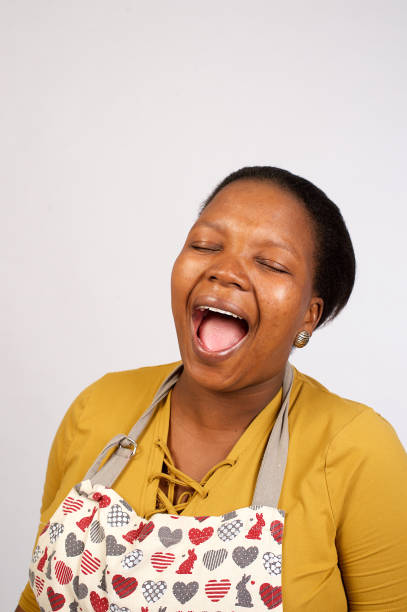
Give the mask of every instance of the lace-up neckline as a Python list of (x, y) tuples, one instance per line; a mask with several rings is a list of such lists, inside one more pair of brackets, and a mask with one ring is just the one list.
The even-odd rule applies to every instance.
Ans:
[[(166, 443), (159, 438), (155, 442), (156, 447), (160, 449), (163, 453), (163, 462), (167, 471), (156, 472), (150, 475), (149, 483), (158, 480), (157, 499), (157, 507), (146, 516), (147, 519), (157, 513), (166, 512), (170, 514), (180, 514), (188, 505), (192, 497), (196, 494), (204, 500), (208, 494), (205, 485), (214, 473), (224, 466), (233, 466), (237, 460), (227, 459), (223, 460), (211, 468), (200, 482), (187, 475), (176, 467), (174, 463), (169, 449)], [(175, 504), (175, 495), (177, 486), (187, 487), (189, 490), (182, 492)], [(167, 491), (163, 490), (160, 485), (163, 480), (167, 486)]]

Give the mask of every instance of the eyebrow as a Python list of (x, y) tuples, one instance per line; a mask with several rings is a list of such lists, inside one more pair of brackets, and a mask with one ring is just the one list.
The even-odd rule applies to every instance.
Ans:
[(214, 222), (202, 220), (199, 217), (198, 219), (194, 225), (195, 226), (204, 225), (219, 231), (224, 231), (224, 227), (220, 224), (216, 222)]
[[(289, 252), (297, 256), (299, 255), (297, 250), (294, 245), (289, 245), (288, 243), (282, 242), (270, 239), (265, 239), (259, 243), (259, 246), (263, 246), (267, 247), (268, 246), (280, 248)], [(225, 232), (225, 227), (221, 223), (202, 220), (198, 220), (195, 225), (204, 225), (213, 229), (220, 232)]]

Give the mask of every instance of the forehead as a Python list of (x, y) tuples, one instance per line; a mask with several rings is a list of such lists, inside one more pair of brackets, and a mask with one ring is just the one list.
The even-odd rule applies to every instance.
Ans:
[(314, 233), (311, 219), (302, 202), (288, 191), (269, 181), (245, 180), (237, 180), (223, 188), (211, 201), (199, 217), (198, 222), (214, 224), (226, 231), (244, 231), (248, 236), (261, 238), (277, 236), (285, 241), (303, 246), (307, 250), (313, 250), (314, 244)]

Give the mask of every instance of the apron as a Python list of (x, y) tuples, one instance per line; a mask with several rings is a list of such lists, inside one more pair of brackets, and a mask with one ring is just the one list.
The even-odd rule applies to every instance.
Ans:
[[(220, 516), (188, 516), (159, 513), (147, 521), (141, 517), (111, 487), (136, 451), (138, 438), (144, 430), (158, 405), (177, 381), (182, 370), (182, 364), (163, 382), (149, 407), (129, 433), (115, 436), (103, 450), (82, 481), (71, 490), (40, 535), (30, 564), (29, 581), (42, 611), (93, 612), (229, 612), (247, 608), (282, 611), (283, 597), (281, 583), (284, 511), (277, 509), (288, 454), (288, 408), (293, 376), (291, 365), (287, 364), (283, 384), (282, 404), (265, 450), (251, 506), (237, 509)], [(103, 460), (110, 451), (110, 456), (100, 469)]]

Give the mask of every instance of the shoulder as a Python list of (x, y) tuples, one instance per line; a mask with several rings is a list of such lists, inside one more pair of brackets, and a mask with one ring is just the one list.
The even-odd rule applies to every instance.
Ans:
[(130, 370), (113, 372), (108, 373), (91, 385), (91, 389), (93, 398), (114, 401), (127, 401), (135, 398), (142, 403), (146, 400), (152, 399), (159, 386), (164, 380), (180, 363), (179, 361), (166, 364), (150, 366)]
[(82, 419), (101, 419), (113, 425), (116, 423), (124, 426), (128, 423), (130, 428), (144, 410), (148, 407), (161, 384), (170, 373), (181, 363), (172, 361), (172, 363), (145, 367), (131, 370), (108, 373), (95, 382), (82, 393), (79, 398), (85, 394), (86, 408), (83, 412)]
[(310, 376), (303, 373), (294, 368), (294, 377), (292, 395), (292, 402), (294, 399), (302, 405), (308, 404), (312, 405), (313, 410), (322, 411), (328, 414), (334, 414), (339, 411), (343, 416), (345, 420), (357, 416), (363, 412), (373, 410), (365, 404), (346, 398), (342, 397), (331, 391), (318, 381)]
[(405, 471), (407, 470), (407, 455), (395, 431), (390, 423), (372, 408), (364, 404), (340, 396), (330, 391), (316, 380), (294, 369), (295, 373), (290, 408), (290, 416), (297, 427), (302, 431), (306, 428), (313, 433), (312, 439), (317, 440), (320, 449), (324, 451), (327, 466), (334, 464), (341, 459), (346, 463), (352, 462), (354, 467), (360, 459), (373, 465), (395, 462)]
[(387, 432), (395, 434), (391, 425), (371, 407), (356, 401), (342, 397), (328, 389), (318, 381), (294, 368), (294, 379), (290, 407), (290, 417), (294, 420), (306, 420), (317, 430), (323, 430), (326, 442), (330, 444), (336, 439), (341, 439), (341, 435), (348, 435), (353, 431), (358, 432), (362, 430), (367, 434), (369, 430), (373, 433)]
[[(296, 463), (307, 465), (309, 470), (313, 464), (319, 473), (323, 473), (335, 522), (341, 522), (347, 514), (354, 516), (362, 500), (371, 506), (376, 495), (376, 490), (380, 488), (384, 500), (394, 500), (398, 497), (405, 513), (407, 506), (407, 454), (391, 424), (372, 408), (364, 404), (341, 397), (331, 392), (318, 382), (302, 373), (295, 371), (290, 408), (290, 442)], [(357, 509), (352, 515), (354, 503)]]
[(295, 371), (289, 415), (290, 429), (290, 439), (297, 443), (296, 448), (303, 447), (315, 452), (324, 463), (326, 469), (364, 462), (374, 468), (379, 464), (393, 465), (407, 474), (407, 455), (391, 424), (372, 408), (362, 403), (345, 398), (333, 393), (316, 380), (294, 369)]
[(127, 371), (108, 373), (84, 389), (75, 399), (65, 414), (54, 438), (49, 459), (46, 486), (44, 490), (43, 508), (49, 507), (55, 497), (55, 491), (63, 484), (63, 490), (67, 491), (82, 478), (98, 454), (111, 438), (118, 434), (127, 434), (150, 403), (161, 383), (180, 363), (179, 362), (142, 368)]
[(62, 449), (62, 454), (66, 454), (68, 447), (70, 452), (76, 452), (79, 446), (86, 443), (92, 447), (93, 443), (99, 448), (116, 434), (128, 432), (151, 402), (162, 381), (179, 365), (179, 361), (167, 364), (140, 368), (132, 370), (108, 373), (84, 389), (73, 402), (66, 413), (56, 435), (54, 443)]

